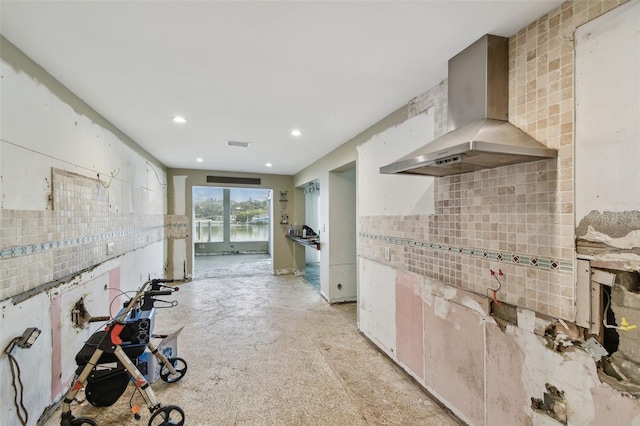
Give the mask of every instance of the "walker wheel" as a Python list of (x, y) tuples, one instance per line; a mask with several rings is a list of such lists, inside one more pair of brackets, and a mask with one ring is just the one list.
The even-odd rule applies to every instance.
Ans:
[(149, 421), (148, 426), (184, 426), (184, 413), (182, 409), (178, 406), (172, 405), (160, 408), (155, 412), (154, 412)]
[(177, 357), (173, 357), (168, 359), (168, 361), (174, 368), (176, 370), (176, 374), (171, 374), (169, 370), (166, 366), (162, 365), (160, 372), (160, 376), (162, 380), (168, 383), (173, 383), (178, 381), (186, 374), (187, 368), (187, 364), (185, 360), (181, 358)]
[(72, 419), (70, 424), (73, 426), (86, 426), (84, 425), (93, 426), (98, 426), (98, 422), (91, 418), (74, 418), (76, 419)]

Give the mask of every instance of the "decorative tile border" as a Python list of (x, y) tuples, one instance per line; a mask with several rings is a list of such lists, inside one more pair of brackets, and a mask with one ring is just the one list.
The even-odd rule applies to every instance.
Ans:
[(6, 247), (0, 248), (0, 260), (3, 260), (29, 254), (39, 253), (61, 248), (76, 246), (89, 243), (108, 240), (146, 233), (165, 229), (164, 225), (150, 227), (113, 231), (101, 234), (86, 236), (64, 240), (39, 243), (24, 246)]
[(386, 243), (406, 246), (421, 247), (446, 252), (456, 253), (475, 258), (482, 258), (494, 261), (519, 265), (569, 273), (573, 272), (573, 262), (553, 260), (520, 254), (504, 252), (497, 252), (479, 248), (458, 247), (439, 243), (417, 240), (406, 238), (399, 238), (362, 232), (358, 235), (363, 238), (381, 241)]

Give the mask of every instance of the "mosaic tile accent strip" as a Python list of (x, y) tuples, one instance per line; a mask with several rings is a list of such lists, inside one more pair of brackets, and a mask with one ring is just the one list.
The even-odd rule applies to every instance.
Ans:
[(39, 243), (31, 245), (15, 247), (6, 247), (0, 248), (0, 260), (26, 255), (44, 252), (61, 248), (78, 246), (84, 244), (102, 241), (112, 241), (113, 239), (133, 236), (156, 231), (164, 231), (165, 226), (155, 226), (147, 228), (121, 230), (109, 232), (103, 234), (99, 234), (64, 240)]
[(520, 254), (514, 254), (497, 252), (480, 248), (458, 247), (426, 241), (422, 241), (403, 238), (397, 238), (389, 236), (377, 235), (364, 232), (360, 232), (359, 237), (380, 241), (386, 243), (407, 246), (423, 247), (443, 252), (455, 252), (473, 258), (483, 258), (499, 262), (514, 264), (542, 269), (555, 270), (571, 273), (573, 272), (573, 262), (552, 260), (553, 259), (539, 259)]

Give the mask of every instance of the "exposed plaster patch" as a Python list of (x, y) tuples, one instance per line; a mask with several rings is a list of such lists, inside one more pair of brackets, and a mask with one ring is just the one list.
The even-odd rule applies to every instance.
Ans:
[(434, 311), (435, 315), (443, 319), (446, 319), (448, 315), (448, 300), (438, 297), (436, 297), (435, 300), (434, 306)]
[(640, 247), (640, 230), (634, 230), (622, 237), (617, 238), (595, 230), (593, 226), (589, 225), (586, 234), (580, 237), (581, 239), (594, 242), (600, 242), (605, 244), (608, 246), (621, 249), (631, 249)]
[(576, 235), (581, 238), (588, 234), (589, 228), (615, 239), (622, 239), (631, 232), (636, 230), (640, 230), (640, 211), (611, 212), (609, 211), (601, 212), (593, 210), (581, 220), (576, 230)]
[(523, 309), (518, 309), (517, 314), (517, 323), (519, 327), (523, 329), (532, 333), (535, 331), (536, 321), (536, 317), (535, 312), (529, 310)]
[(457, 297), (457, 289), (453, 287), (444, 287), (442, 291), (442, 296), (446, 299), (451, 300)]
[(433, 294), (429, 293), (429, 290), (425, 289), (423, 292), (422, 296), (423, 302), (429, 306), (433, 306), (434, 301), (435, 297), (434, 298)]
[(420, 276), (423, 279), (422, 284), (422, 299), (430, 306), (432, 306), (434, 298), (437, 300), (438, 298), (447, 300), (458, 305), (463, 306), (472, 310), (484, 317), (488, 317), (490, 309), (490, 299), (456, 287), (452, 286), (431, 278)]
[[(557, 352), (548, 348), (546, 338), (533, 334), (518, 327), (507, 327), (507, 333), (511, 335), (522, 350), (525, 357), (522, 364), (521, 383), (529, 397), (538, 397), (544, 392), (546, 384), (552, 383), (559, 389), (563, 390), (568, 409), (568, 424), (590, 424), (594, 414), (593, 401), (590, 394), (584, 392), (600, 383), (593, 360), (587, 352), (580, 350)], [(533, 408), (529, 406), (524, 409), (532, 419), (536, 420)]]
[(420, 281), (416, 281), (416, 285), (421, 286), (415, 288), (415, 294), (421, 296), (424, 303), (434, 309), (434, 314), (443, 319), (446, 319), (450, 310), (449, 302), (465, 307), (479, 314), (479, 322), (486, 322), (495, 323), (494, 319), (489, 316), (489, 308), (490, 300), (486, 298), (429, 278), (420, 275)]

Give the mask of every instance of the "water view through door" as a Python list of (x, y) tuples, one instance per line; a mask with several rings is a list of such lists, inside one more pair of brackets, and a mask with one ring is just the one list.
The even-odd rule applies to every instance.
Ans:
[(211, 265), (217, 263), (214, 258), (198, 261), (198, 257), (237, 254), (255, 254), (268, 255), (271, 235), (271, 190), (265, 189), (202, 187), (194, 187), (192, 196), (194, 224), (193, 230), (194, 254), (196, 258), (194, 264), (194, 276), (198, 276), (198, 265), (208, 264), (207, 269), (211, 269)]

